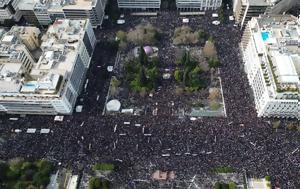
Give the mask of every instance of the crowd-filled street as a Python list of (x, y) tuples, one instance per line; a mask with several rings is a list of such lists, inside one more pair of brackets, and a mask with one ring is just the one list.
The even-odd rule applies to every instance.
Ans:
[[(83, 111), (69, 116), (65, 116), (63, 122), (54, 122), (54, 116), (27, 116), (16, 121), (8, 120), (12, 115), (0, 116), (0, 159), (8, 159), (16, 157), (22, 157), (30, 159), (45, 158), (58, 163), (65, 167), (72, 167), (76, 170), (88, 170), (96, 162), (113, 162), (118, 168), (114, 182), (119, 183), (126, 188), (135, 188), (135, 179), (149, 180), (153, 170), (158, 170), (176, 171), (176, 179), (187, 180), (196, 175), (201, 182), (201, 176), (209, 175), (214, 167), (221, 166), (228, 166), (239, 172), (246, 170), (248, 174), (256, 177), (271, 176), (272, 184), (286, 188), (295, 189), (300, 188), (300, 152), (296, 150), (300, 145), (300, 133), (282, 128), (277, 130), (273, 129), (269, 119), (257, 118), (246, 75), (243, 70), (241, 54), (239, 50), (239, 42), (241, 38), (241, 31), (228, 21), (218, 26), (212, 24), (213, 19), (209, 11), (205, 16), (191, 17), (189, 25), (194, 28), (202, 28), (214, 38), (222, 65), (220, 69), (220, 75), (222, 79), (224, 98), (226, 107), (227, 117), (221, 118), (202, 118), (192, 121), (188, 117), (180, 118), (162, 113), (155, 116), (149, 114), (140, 116), (126, 115), (102, 115), (102, 112), (111, 74), (106, 71), (106, 66), (114, 64), (116, 52), (110, 49), (103, 41), (114, 38), (115, 32), (121, 29), (131, 28), (140, 22), (144, 18), (138, 17), (126, 17), (126, 25), (105, 27), (96, 31), (96, 35), (99, 40), (87, 77), (89, 81), (88, 86), (78, 100), (78, 104), (83, 104)], [(145, 18), (165, 32), (173, 35), (174, 28), (182, 24), (180, 19), (175, 12), (161, 12), (156, 19)], [(35, 133), (30, 135), (24, 131), (28, 128), (45, 128), (50, 129), (50, 133), (46, 134)], [(21, 133), (11, 132), (15, 129), (22, 129)], [(162, 41), (162, 46), (169, 41)], [(162, 108), (167, 105), (159, 104)], [(148, 184), (145, 188), (150, 188)]]

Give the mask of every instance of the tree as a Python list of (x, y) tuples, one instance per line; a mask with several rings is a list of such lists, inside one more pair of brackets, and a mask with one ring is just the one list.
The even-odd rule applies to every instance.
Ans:
[(205, 57), (210, 59), (211, 58), (217, 58), (217, 53), (214, 43), (212, 41), (208, 40), (208, 42), (207, 40), (203, 48), (203, 54)]
[(279, 128), (281, 124), (280, 120), (273, 122), (272, 123), (274, 129), (278, 129)]
[(93, 177), (89, 180), (88, 188), (91, 189), (101, 189), (100, 186), (101, 186), (101, 182), (99, 178)]
[(216, 182), (214, 186), (214, 189), (222, 189), (221, 186), (222, 185), (218, 182)]
[(45, 175), (41, 172), (38, 172), (34, 174), (33, 178), (33, 182), (35, 185), (42, 186), (47, 186), (49, 183), (50, 182), (49, 175)]
[(177, 69), (176, 69), (174, 73), (174, 77), (177, 82), (181, 82), (183, 77), (183, 74), (181, 70)]
[(186, 87), (188, 84), (188, 78), (189, 80), (188, 76), (189, 70), (187, 67), (184, 71), (183, 76), (183, 83)]
[(117, 76), (112, 76), (112, 81), (111, 79), (112, 87), (116, 88), (122, 83), (115, 77)]
[(209, 95), (208, 99), (211, 100), (216, 100), (220, 98), (221, 97), (220, 90), (217, 88), (210, 88), (209, 91)]
[(36, 164), (36, 165), (38, 168), (39, 172), (40, 172), (44, 175), (48, 175), (52, 172), (53, 168), (52, 164), (49, 162), (45, 160), (39, 160)]
[(108, 171), (113, 171), (115, 168), (116, 167), (112, 164), (106, 163), (97, 163), (93, 166), (93, 170)]
[(210, 68), (216, 68), (220, 66), (220, 61), (216, 58), (210, 58), (208, 62)]
[(270, 176), (265, 176), (265, 180), (268, 181), (270, 181)]
[(229, 189), (229, 187), (227, 183), (222, 183), (221, 186), (222, 189)]
[(122, 42), (126, 42), (127, 38), (127, 34), (123, 31), (118, 31), (116, 34), (117, 39)]
[(14, 189), (22, 189), (26, 188), (26, 184), (23, 182), (19, 181), (14, 185)]
[(139, 82), (141, 87), (146, 85), (147, 84), (147, 80), (144, 67), (141, 67), (139, 71), (138, 76), (137, 78)]
[(229, 189), (236, 189), (237, 188), (235, 183), (234, 182), (230, 182), (229, 185)]
[(148, 65), (148, 58), (143, 47), (141, 45), (139, 53), (139, 63), (144, 66)]
[(7, 174), (9, 170), (9, 167), (7, 163), (6, 162), (2, 162), (1, 160), (0, 165), (0, 183), (4, 181), (7, 177)]
[(155, 84), (158, 76), (158, 72), (157, 67), (152, 67), (154, 68), (146, 69), (146, 75), (149, 80), (153, 83)]
[(293, 123), (288, 123), (287, 127), (289, 130), (293, 130), (295, 128)]

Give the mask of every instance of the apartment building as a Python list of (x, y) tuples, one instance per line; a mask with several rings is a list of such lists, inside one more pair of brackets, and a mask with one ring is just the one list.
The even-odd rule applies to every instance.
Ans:
[(23, 14), (26, 21), (30, 24), (36, 25), (47, 26), (52, 23), (57, 19), (61, 18), (72, 19), (76, 20), (79, 19), (90, 19), (90, 22), (94, 29), (95, 27), (101, 26), (104, 16), (105, 6), (107, 0), (20, 0), (19, 8)]
[(255, 106), (259, 117), (271, 117), (294, 118), (300, 119), (300, 106), (299, 102), (300, 98), (300, 83), (299, 79), (300, 73), (300, 19), (290, 15), (261, 15), (260, 17), (251, 19), (248, 23), (243, 35), (241, 45), (245, 67), (249, 82), (252, 89), (255, 102)]
[(0, 0), (0, 22), (2, 23), (6, 20), (10, 20), (19, 21), (21, 17), (21, 15), (17, 10), (17, 5), (19, 1), (20, 0)]
[(127, 9), (143, 11), (147, 10), (151, 10), (155, 11), (160, 9), (161, 1), (162, 0), (118, 0), (118, 7), (121, 9)]
[(236, 22), (240, 24), (241, 28), (242, 29), (246, 26), (248, 21), (253, 17), (256, 17), (269, 11), (279, 0), (233, 0), (233, 9), (235, 20)]
[[(6, 58), (1, 54), (0, 61), (0, 112), (19, 114), (46, 114), (50, 115), (63, 114), (72, 114), (75, 103), (84, 83), (86, 72), (89, 67), (91, 58), (96, 44), (96, 39), (91, 25), (89, 20), (80, 20), (58, 19), (48, 28), (47, 32), (43, 35), (41, 44), (42, 54), (36, 63), (32, 58), (31, 62), (27, 60), (20, 54), (28, 51), (23, 49), (18, 51), (18, 53), (12, 53), (15, 51), (1, 51), (1, 53), (7, 52)], [(12, 42), (17, 38), (9, 35), (3, 37), (0, 44), (3, 46), (10, 43), (9, 47), (16, 49)], [(18, 42), (19, 45), (26, 46)]]
[(190, 12), (197, 11), (215, 10), (222, 6), (222, 0), (176, 0), (176, 5), (178, 10), (181, 11), (192, 11)]
[(39, 48), (40, 44), (39, 37), (41, 33), (39, 29), (35, 27), (25, 26), (27, 27), (21, 26), (13, 26), (10, 31), (13, 35), (18, 36), (21, 42), (22, 43), (31, 51), (33, 51)]

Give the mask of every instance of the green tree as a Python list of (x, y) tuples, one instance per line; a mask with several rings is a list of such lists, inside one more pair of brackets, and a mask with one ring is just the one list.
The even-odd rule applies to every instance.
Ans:
[(200, 66), (198, 66), (194, 68), (189, 74), (189, 86), (195, 88), (193, 89), (198, 90), (200, 88), (202, 88), (202, 82), (200, 78), (200, 75), (203, 71)]
[(147, 69), (146, 72), (147, 78), (151, 81), (155, 83), (158, 76), (158, 72), (157, 67), (152, 67), (154, 68)]
[(36, 165), (38, 168), (39, 172), (40, 172), (44, 175), (48, 175), (52, 172), (53, 168), (52, 164), (49, 162), (45, 160), (39, 160), (36, 164)]
[(111, 79), (112, 87), (116, 88), (122, 83), (115, 77), (117, 76), (112, 76), (112, 81)]
[(226, 183), (222, 183), (221, 186), (222, 189), (229, 189), (229, 185)]
[(19, 181), (14, 185), (14, 189), (22, 189), (26, 188), (26, 184), (23, 182)]
[(184, 52), (183, 56), (182, 56), (180, 61), (179, 64), (180, 65), (184, 65), (186, 61), (187, 57), (187, 52)]
[(216, 182), (214, 186), (214, 189), (222, 189), (221, 186), (222, 185), (218, 182)]
[(138, 74), (137, 78), (141, 87), (146, 85), (147, 84), (147, 80), (144, 67), (141, 67)]
[(38, 186), (47, 186), (49, 184), (50, 180), (49, 175), (45, 175), (41, 172), (38, 172), (34, 174), (33, 179), (33, 183)]
[(9, 170), (9, 167), (7, 163), (6, 162), (2, 162), (1, 160), (0, 165), (0, 183), (4, 181), (7, 177), (7, 174)]
[(270, 176), (265, 176), (265, 180), (268, 181), (270, 181)]
[(148, 65), (148, 58), (143, 47), (141, 45), (140, 47), (139, 56), (139, 60), (140, 64), (144, 66)]
[(229, 185), (229, 189), (236, 189), (237, 188), (235, 183), (234, 182), (230, 182)]
[(89, 180), (88, 188), (91, 189), (102, 189), (100, 188), (101, 186), (101, 182), (99, 178), (93, 177)]
[(188, 84), (189, 77), (188, 79), (189, 68), (187, 68), (184, 70), (183, 77), (183, 83), (186, 87)]
[(174, 73), (174, 77), (177, 82), (181, 82), (183, 78), (183, 74), (181, 70), (177, 69), (176, 69)]
[(220, 61), (216, 58), (210, 58), (208, 62), (210, 68), (216, 68), (220, 66)]

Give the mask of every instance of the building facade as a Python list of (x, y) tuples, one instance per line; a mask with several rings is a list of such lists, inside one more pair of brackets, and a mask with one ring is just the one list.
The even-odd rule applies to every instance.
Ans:
[(22, 26), (13, 26), (10, 31), (12, 33), (19, 38), (20, 41), (31, 51), (33, 51), (39, 48), (40, 44), (39, 37), (41, 33), (39, 29), (35, 27), (26, 26), (28, 27)]
[(41, 1), (33, 0), (21, 0), (18, 6), (20, 10), (26, 21), (30, 24), (34, 25), (47, 26), (52, 23), (57, 19), (63, 18), (76, 20), (79, 19), (90, 19), (90, 22), (93, 28), (95, 28), (101, 25), (104, 17), (104, 13), (107, 0), (75, 0), (77, 1), (71, 0), (45, 0)]
[(275, 4), (278, 0), (233, 0), (233, 9), (235, 20), (236, 22), (240, 24), (242, 30), (245, 26), (246, 26), (248, 21), (253, 17), (256, 17), (267, 12), (271, 10), (271, 9)]
[(121, 9), (141, 10), (159, 10), (161, 5), (161, 0), (118, 0), (118, 7)]
[[(41, 44), (42, 54), (37, 62), (24, 63), (22, 56), (15, 56), (20, 59), (19, 61), (11, 60), (14, 64), (10, 64), (9, 62), (1, 61), (3, 56), (1, 56), (0, 63), (0, 112), (19, 114), (45, 114), (49, 115), (64, 114), (72, 114), (76, 100), (81, 91), (83, 84), (85, 80), (86, 72), (89, 67), (91, 59), (96, 43), (96, 39), (91, 25), (89, 20), (75, 20), (63, 19), (61, 20), (56, 20), (48, 29), (45, 35), (43, 35)], [(9, 37), (3, 37), (1, 44), (9, 40)], [(28, 68), (23, 70), (23, 67)]]
[(300, 21), (298, 18), (288, 15), (283, 15), (273, 16), (261, 15), (260, 17), (251, 19), (248, 23), (243, 35), (241, 45), (245, 67), (249, 83), (252, 89), (257, 113), (259, 117), (271, 117), (294, 118), (300, 119), (300, 83), (299, 79), (300, 73), (300, 51), (299, 47), (300, 43)]
[(190, 12), (197, 11), (215, 10), (222, 6), (222, 0), (176, 0), (176, 6), (179, 11), (192, 11)]
[(21, 17), (21, 15), (17, 9), (17, 5), (19, 1), (20, 0), (0, 0), (0, 22), (3, 23), (5, 22), (3, 21), (10, 20), (15, 21), (19, 21)]

